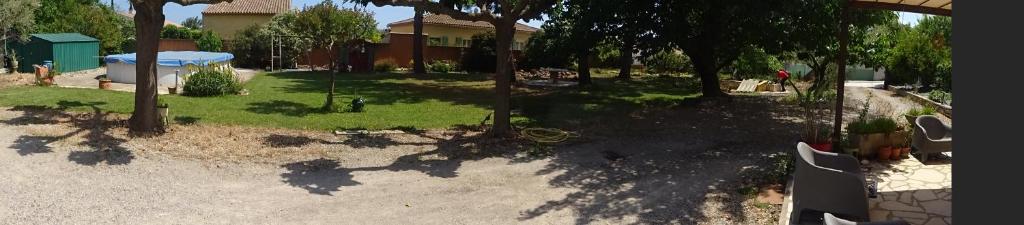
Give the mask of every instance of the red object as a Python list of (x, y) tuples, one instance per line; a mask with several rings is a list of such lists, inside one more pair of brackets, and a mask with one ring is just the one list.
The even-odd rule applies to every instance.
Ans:
[(832, 143), (830, 142), (827, 142), (823, 143), (810, 143), (809, 145), (816, 150), (826, 152), (832, 152)]
[(783, 79), (785, 79), (789, 77), (790, 76), (789, 73), (784, 70), (780, 69), (777, 74), (778, 78)]

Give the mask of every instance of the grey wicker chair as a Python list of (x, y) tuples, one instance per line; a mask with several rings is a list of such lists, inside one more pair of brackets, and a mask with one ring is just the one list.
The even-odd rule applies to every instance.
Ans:
[(915, 122), (912, 146), (920, 153), (922, 162), (926, 162), (930, 153), (952, 152), (952, 127), (944, 123), (934, 116), (928, 115), (924, 115), (916, 118)]
[(891, 221), (869, 222), (857, 222), (846, 220), (836, 217), (830, 213), (824, 213), (824, 225), (911, 225), (907, 222), (902, 220)]
[(793, 179), (792, 201), (793, 209), (790, 218), (792, 224), (799, 224), (804, 212), (810, 210), (838, 214), (857, 221), (868, 221), (868, 197), (865, 179), (859, 168), (859, 162), (853, 156), (818, 151), (801, 141), (797, 146), (796, 166)]

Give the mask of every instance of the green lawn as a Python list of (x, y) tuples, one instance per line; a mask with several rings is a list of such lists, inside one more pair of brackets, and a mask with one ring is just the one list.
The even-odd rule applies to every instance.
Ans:
[[(324, 73), (296, 72), (259, 74), (245, 85), (251, 92), (246, 96), (194, 97), (162, 95), (161, 98), (171, 105), (171, 115), (178, 124), (191, 122), (325, 130), (336, 129), (440, 128), (477, 124), (490, 113), (493, 102), (493, 82), (484, 75), (450, 74), (433, 74), (417, 78), (407, 74), (340, 74), (337, 84), (336, 104), (347, 105), (354, 96), (363, 96), (367, 103), (364, 113), (343, 112), (325, 113), (318, 111), (324, 100), (328, 76)], [(618, 82), (606, 77), (597, 77), (595, 86), (583, 89), (573, 88), (554, 91), (541, 91), (516, 89), (512, 107), (520, 114), (514, 117), (516, 124), (532, 126), (568, 126), (615, 116), (622, 116), (647, 104), (674, 104), (685, 98), (695, 96), (696, 90), (692, 81), (685, 78), (647, 78), (631, 82)], [(89, 112), (93, 109), (86, 105), (95, 105), (102, 110), (128, 114), (132, 111), (133, 93), (88, 89), (41, 87), (26, 87), (0, 88), (0, 106), (69, 106), (68, 110)]]

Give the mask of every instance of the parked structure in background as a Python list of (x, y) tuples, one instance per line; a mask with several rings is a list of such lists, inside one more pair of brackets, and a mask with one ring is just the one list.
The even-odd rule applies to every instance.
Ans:
[[(847, 80), (870, 81), (880, 81), (885, 80), (885, 68), (880, 68), (876, 69), (858, 65), (847, 66)], [(803, 79), (806, 76), (811, 72), (811, 68), (805, 64), (801, 63), (785, 63), (785, 69), (791, 73), (794, 77)]]
[[(459, 61), (463, 49), (469, 47), (472, 37), (477, 34), (495, 30), (492, 24), (481, 21), (476, 22), (454, 19), (447, 15), (425, 14), (423, 20), (423, 31), (425, 38), (424, 60), (428, 63), (435, 60), (444, 60)], [(382, 43), (376, 48), (375, 60), (390, 58), (395, 60), (401, 66), (411, 68), (413, 36), (413, 18), (407, 19), (388, 24), (388, 28)], [(513, 46), (514, 51), (521, 51), (530, 36), (540, 29), (517, 22)]]
[(202, 13), (203, 29), (213, 31), (221, 38), (227, 41), (233, 40), (236, 33), (250, 26), (264, 24), (270, 21), (273, 16), (290, 10), (290, 0), (235, 0), (231, 2), (224, 2), (208, 6)]
[(71, 72), (98, 68), (101, 60), (99, 53), (99, 40), (94, 38), (77, 33), (51, 33), (49, 34), (32, 34), (30, 40), (25, 43), (13, 43), (13, 48), (16, 52), (19, 58), (19, 62), (18, 71), (26, 73), (34, 71), (32, 65), (43, 65), (45, 60), (55, 62), (57, 69), (61, 72)]

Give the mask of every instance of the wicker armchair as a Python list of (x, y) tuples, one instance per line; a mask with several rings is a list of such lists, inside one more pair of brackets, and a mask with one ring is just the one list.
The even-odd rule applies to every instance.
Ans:
[(915, 122), (914, 131), (912, 143), (912, 147), (916, 149), (921, 155), (921, 161), (926, 162), (930, 153), (952, 152), (952, 127), (944, 123), (934, 116), (928, 115), (918, 116)]
[(793, 209), (790, 219), (792, 224), (799, 224), (802, 214), (806, 210), (839, 214), (858, 221), (868, 221), (868, 197), (864, 175), (860, 172), (858, 160), (851, 156), (818, 151), (801, 141), (797, 146), (796, 168), (794, 174), (792, 195)]

